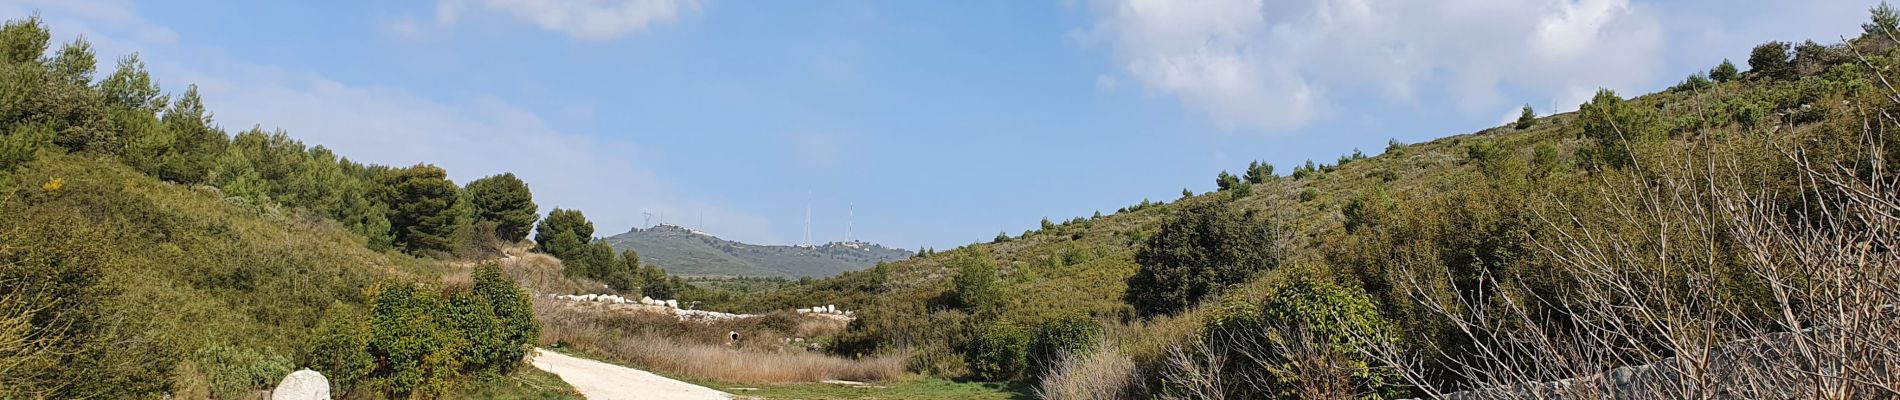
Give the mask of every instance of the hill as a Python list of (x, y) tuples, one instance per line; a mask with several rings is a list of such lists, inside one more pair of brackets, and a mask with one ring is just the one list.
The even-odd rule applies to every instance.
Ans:
[[(821, 301), (859, 311), (860, 318), (837, 342), (838, 354), (904, 353), (916, 372), (981, 379), (1037, 379), (1051, 392), (1138, 398), (1183, 393), (1245, 398), (1332, 397), (1306, 392), (1308, 379), (1338, 379), (1352, 395), (1431, 396), (1511, 379), (1555, 381), (1650, 362), (1718, 340), (1747, 338), (1788, 330), (1762, 309), (1819, 320), (1834, 312), (1802, 305), (1850, 302), (1867, 314), (1900, 298), (1864, 285), (1891, 285), (1894, 276), (1868, 277), (1862, 264), (1840, 264), (1791, 275), (1776, 271), (1786, 254), (1829, 254), (1826, 259), (1867, 257), (1856, 232), (1890, 232), (1891, 224), (1851, 221), (1893, 214), (1888, 171), (1896, 151), (1889, 111), (1899, 107), (1883, 73), (1896, 64), (1898, 41), (1877, 33), (1835, 45), (1771, 42), (1756, 48), (1745, 74), (1725, 62), (1666, 91), (1629, 98), (1604, 90), (1578, 110), (1413, 144), (1393, 143), (1376, 156), (1355, 151), (1330, 163), (1309, 161), (1284, 175), (1253, 165), (1243, 177), (1220, 173), (1220, 190), (1162, 202), (1144, 201), (1110, 214), (1046, 224), (1045, 228), (751, 297), (726, 306), (738, 309), (767, 309)], [(1793, 279), (1805, 288), (1800, 299), (1770, 296), (1764, 286)], [(1608, 336), (1634, 345), (1580, 356), (1559, 350), (1586, 348)], [(1834, 319), (1887, 343), (1898, 338), (1888, 327)], [(1679, 330), (1647, 318), (1718, 323)], [(1354, 375), (1273, 368), (1316, 364)], [(1544, 365), (1511, 358), (1526, 352), (1542, 352)], [(1221, 360), (1241, 360), (1272, 372), (1222, 365)], [(1818, 281), (1858, 288), (1851, 292), (1817, 288)], [(1429, 388), (1402, 383), (1401, 375), (1413, 382), (1445, 382)], [(1877, 265), (1894, 265), (1894, 254), (1881, 253)], [(1892, 26), (1890, 10), (1871, 26)], [(1776, 235), (1817, 239), (1768, 241)], [(1086, 357), (1056, 358), (1078, 348)], [(1180, 301), (1173, 309), (1152, 304)]]
[[(0, 398), (251, 398), (299, 367), (320, 370), (342, 398), (562, 396), (564, 385), (540, 372), (515, 370), (538, 335), (528, 297), (497, 268), (446, 259), (450, 252), (475, 253), (477, 233), (468, 218), (435, 219), (458, 224), (418, 230), (419, 202), (394, 199), (415, 194), (462, 195), (447, 179), (424, 182), (434, 167), (403, 169), (420, 175), (400, 175), (389, 167), (357, 164), (276, 133), (249, 130), (233, 137), (214, 125), (193, 87), (174, 97), (162, 93), (135, 57), (125, 57), (111, 73), (95, 81), (95, 55), (83, 37), (47, 53), (50, 34), (36, 16), (0, 25), (0, 169)], [(391, 219), (409, 227), (393, 233)], [(457, 208), (438, 200), (437, 209)]]
[(907, 250), (887, 248), (876, 244), (858, 241), (835, 242), (812, 246), (756, 245), (722, 239), (710, 234), (670, 224), (661, 224), (651, 228), (637, 229), (603, 239), (618, 251), (632, 250), (638, 253), (643, 263), (660, 266), (673, 275), (694, 276), (732, 276), (797, 278), (804, 277), (830, 277), (840, 273), (868, 268), (878, 263), (909, 258), (913, 253)]

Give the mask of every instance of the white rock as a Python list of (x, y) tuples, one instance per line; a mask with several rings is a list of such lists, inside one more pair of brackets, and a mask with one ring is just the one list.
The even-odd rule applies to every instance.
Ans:
[(270, 400), (327, 400), (331, 399), (329, 383), (325, 377), (316, 371), (305, 369), (294, 372), (285, 377), (271, 392)]
[(665, 302), (667, 307), (674, 308), (679, 308), (677, 300), (666, 300)]

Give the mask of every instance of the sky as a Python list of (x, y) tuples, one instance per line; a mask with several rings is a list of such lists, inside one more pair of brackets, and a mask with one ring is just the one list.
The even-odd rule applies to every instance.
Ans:
[(1145, 0), (795, 1), (659, 0), (208, 1), (0, 0), (0, 16), (15, 19), (38, 12), (61, 43), (81, 36), (95, 44), (103, 77), (117, 58), (136, 53), (169, 93), (195, 84), (223, 129), (274, 129), (362, 162), (403, 166), (426, 162), (444, 167), (458, 183), (509, 171), (528, 181), (543, 212), (557, 207), (583, 210), (603, 236), (665, 221), (752, 243), (802, 244), (809, 212), (811, 242), (859, 239), (904, 248), (948, 248), (1034, 228), (1043, 217), (1060, 220), (1213, 189), (1215, 175), (1260, 159), (1287, 171), (1306, 160), (1330, 161), (1357, 148), (1375, 154), (1391, 139), (1409, 143), (1481, 130), (1514, 118), (1525, 103), (1544, 113), (1572, 111), (1600, 86), (1633, 95), (1659, 90), (1728, 58), (1742, 66), (1751, 46), (1768, 40), (1833, 42), (1856, 33), (1873, 1), (1639, 0)]

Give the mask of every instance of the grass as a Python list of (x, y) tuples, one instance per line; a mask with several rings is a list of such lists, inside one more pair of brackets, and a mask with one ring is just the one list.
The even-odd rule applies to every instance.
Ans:
[(911, 377), (907, 379), (883, 384), (860, 386), (825, 383), (813, 383), (781, 385), (747, 386), (742, 388), (753, 390), (738, 390), (739, 386), (709, 386), (742, 397), (754, 397), (764, 399), (838, 400), (855, 399), (963, 400), (998, 400), (1035, 399), (1029, 386), (1022, 384), (1007, 384), (984, 382), (959, 382), (938, 378)]
[[(536, 303), (536, 314), (542, 324), (542, 342), (585, 352), (603, 360), (631, 365), (654, 372), (710, 380), (751, 384), (781, 384), (829, 380), (890, 381), (903, 375), (902, 357), (872, 357), (854, 360), (805, 350), (801, 341), (786, 341), (791, 337), (812, 338), (827, 336), (845, 328), (842, 324), (815, 317), (783, 313), (731, 321), (680, 322), (669, 315), (610, 308), (604, 305), (578, 304), (542, 299)], [(742, 341), (729, 345), (725, 336), (730, 332), (740, 332)]]
[(579, 348), (555, 346), (546, 349), (571, 355), (644, 370), (669, 378), (730, 393), (740, 398), (818, 400), (823, 399), (917, 399), (925, 400), (944, 399), (999, 400), (1035, 399), (1032, 388), (1025, 384), (1013, 384), (989, 382), (961, 382), (912, 374), (901, 375), (887, 381), (871, 383), (863, 386), (820, 382), (780, 383), (735, 383), (731, 381), (704, 378), (661, 370), (651, 370), (639, 365), (620, 361), (613, 355)]
[(524, 366), (511, 375), (504, 377), (475, 381), (455, 392), (447, 394), (443, 398), (482, 399), (521, 399), (544, 400), (584, 400), (582, 396), (565, 382), (553, 374), (530, 367)]

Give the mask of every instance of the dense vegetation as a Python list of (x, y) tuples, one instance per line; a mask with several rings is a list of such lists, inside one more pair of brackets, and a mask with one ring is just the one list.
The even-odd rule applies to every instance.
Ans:
[[(1879, 243), (1816, 249), (1760, 241), (1766, 225), (1819, 244), (1836, 233), (1888, 237), (1890, 224), (1854, 221), (1850, 211), (1892, 216), (1886, 174), (1897, 150), (1890, 113), (1900, 107), (1883, 77), (1899, 61), (1890, 7), (1875, 8), (1865, 36), (1839, 44), (1769, 42), (1753, 49), (1746, 71), (1725, 60), (1666, 92), (1628, 98), (1605, 89), (1575, 112), (1539, 117), (1526, 106), (1521, 119), (1497, 128), (1416, 144), (1393, 143), (1375, 158), (1355, 151), (1329, 164), (1308, 162), (1282, 177), (1256, 161), (1241, 175), (1217, 174), (1218, 192), (1186, 196), (1172, 204), (1144, 201), (1110, 215), (1045, 222), (1040, 229), (767, 293), (733, 306), (754, 309), (794, 306), (819, 298), (861, 312), (834, 350), (842, 354), (908, 354), (913, 371), (984, 379), (1055, 379), (1045, 396), (1324, 398), (1436, 395), (1465, 388), (1577, 377), (1697, 351), (1695, 346), (1788, 331), (1826, 319), (1810, 302), (1837, 304), (1847, 290), (1819, 290), (1823, 277), (1860, 276), (1858, 284), (1891, 288), (1893, 276), (1876, 274), (1894, 259)], [(1075, 346), (1059, 365), (1037, 364), (1026, 355), (1040, 325), (1078, 319), (1103, 331), (1106, 347)], [(1758, 262), (1797, 253), (1816, 260), (1856, 259), (1831, 252), (1856, 249), (1864, 261), (1835, 271), (1775, 272)], [(1512, 356), (1527, 343), (1570, 346), (1546, 354), (1572, 365), (1526, 364)], [(1855, 307), (1900, 302), (1891, 292), (1859, 291)], [(1585, 334), (1627, 339), (1620, 347), (1576, 345)], [(1889, 380), (1870, 383), (1878, 394), (1899, 390)], [(1788, 296), (1775, 288), (1798, 288), (1813, 297)], [(1684, 327), (1678, 321), (1723, 321)], [(1582, 352), (1588, 359), (1554, 357)]]
[(0, 398), (242, 398), (271, 385), (295, 368), (306, 367), (325, 373), (345, 397), (437, 395), (508, 387), (484, 382), (508, 380), (539, 336), (528, 295), (493, 266), (475, 266), (470, 284), (443, 284), (440, 278), (468, 265), (439, 259), (484, 257), (524, 235), (536, 212), (526, 185), (508, 174), (480, 180), (465, 188), (453, 184), (442, 169), (425, 164), (402, 168), (360, 164), (279, 133), (252, 129), (230, 135), (216, 126), (193, 86), (175, 97), (162, 92), (135, 54), (122, 58), (104, 78), (95, 78), (95, 55), (83, 37), (48, 53), (50, 34), (36, 17), (6, 22), (0, 29)]

